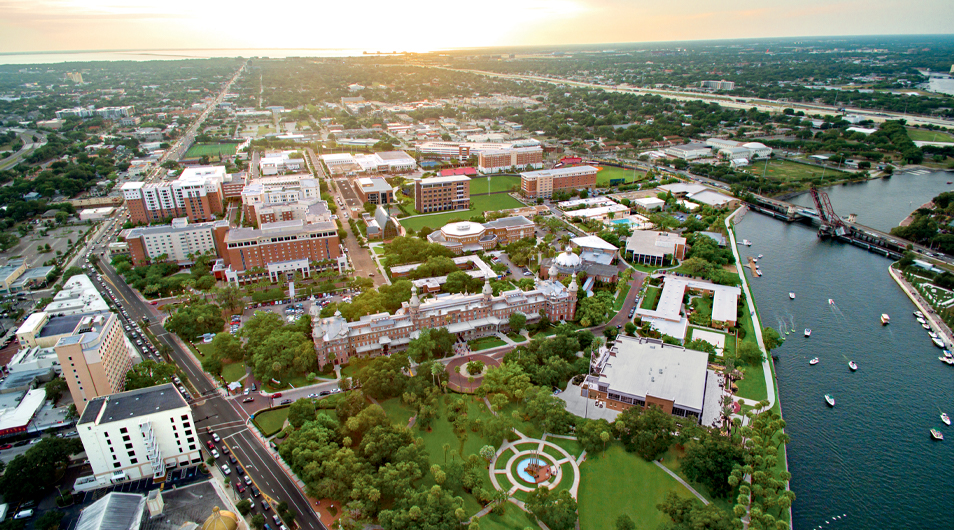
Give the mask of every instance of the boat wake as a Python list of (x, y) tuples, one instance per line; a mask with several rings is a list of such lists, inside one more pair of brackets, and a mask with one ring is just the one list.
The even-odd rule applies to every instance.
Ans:
[(837, 305), (833, 300), (829, 300), (829, 306), (831, 309), (832, 313), (833, 313), (841, 317), (846, 320), (847, 320), (847, 318), (845, 314)]

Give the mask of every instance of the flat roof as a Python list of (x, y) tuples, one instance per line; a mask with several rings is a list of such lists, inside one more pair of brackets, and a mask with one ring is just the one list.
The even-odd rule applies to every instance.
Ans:
[(415, 159), (403, 151), (398, 150), (396, 151), (392, 151), (376, 152), (377, 156), (384, 160), (391, 160), (395, 161), (400, 160), (405, 160), (414, 161)]
[(559, 168), (526, 172), (520, 172), (521, 177), (526, 176), (531, 178), (535, 178), (541, 176), (551, 176), (555, 177), (569, 174), (588, 173), (595, 173), (599, 170), (595, 167), (587, 165), (581, 166), (570, 166)]
[(463, 175), (452, 175), (450, 176), (444, 176), (432, 177), (423, 179), (416, 181), (422, 185), (444, 183), (462, 182), (472, 180), (468, 177)]
[(680, 244), (685, 245), (686, 241), (685, 238), (672, 233), (647, 230), (637, 230), (626, 240), (626, 251), (643, 255), (656, 256), (661, 257), (668, 253), (673, 253), (676, 245)]
[(393, 189), (384, 178), (362, 178), (358, 179), (362, 192), (379, 192), (390, 191)]
[(712, 320), (723, 322), (729, 321), (733, 322), (737, 321), (737, 303), (742, 290), (738, 287), (722, 285), (702, 280), (698, 280), (680, 276), (666, 275), (656, 310), (637, 309), (637, 315), (660, 318), (673, 321), (681, 319), (680, 313), (686, 289), (691, 289), (708, 291), (713, 293)]
[(599, 237), (590, 235), (592, 236), (586, 236), (571, 238), (570, 242), (584, 248), (595, 248), (605, 250), (616, 251), (618, 248)]
[(728, 203), (736, 199), (730, 196), (708, 189), (691, 195), (688, 198), (694, 201), (702, 202), (702, 203), (714, 206), (720, 206)]
[(524, 216), (512, 216), (499, 219), (485, 223), (483, 226), (490, 228), (501, 228), (514, 227), (527, 225), (531, 225), (535, 224)]
[(103, 424), (174, 409), (184, 407), (188, 408), (188, 404), (172, 383), (98, 397), (89, 401), (78, 424), (92, 423)]
[(39, 337), (48, 337), (72, 333), (83, 318), (88, 315), (80, 314), (76, 314), (57, 317), (52, 317), (43, 327), (38, 336)]

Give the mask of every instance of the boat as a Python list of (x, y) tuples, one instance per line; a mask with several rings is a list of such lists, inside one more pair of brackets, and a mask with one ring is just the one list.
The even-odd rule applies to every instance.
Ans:
[(928, 334), (932, 339), (939, 338), (939, 336), (933, 331), (929, 331)]
[(944, 348), (945, 346), (944, 341), (939, 338), (933, 338), (932, 341), (936, 346), (940, 348)]
[(890, 318), (888, 314), (882, 314), (880, 319), (883, 326), (884, 325), (888, 325), (890, 322)]
[(835, 305), (834, 301), (832, 300), (834, 299), (828, 299), (829, 306), (830, 305)]
[(760, 253), (757, 257), (758, 259), (762, 259), (763, 257), (762, 253), (761, 255)]
[(811, 329), (807, 328), (804, 331), (804, 336), (806, 337), (810, 337), (811, 335)]
[(917, 317), (916, 319), (921, 325), (926, 324), (926, 321), (921, 317)]
[(951, 425), (951, 421), (949, 416), (945, 413), (942, 412), (940, 416), (941, 420), (947, 425)]
[(762, 271), (757, 268), (756, 271), (756, 275), (760, 277), (762, 276)]
[(815, 365), (819, 363), (820, 361), (818, 357), (816, 357), (810, 360), (810, 365)]
[(913, 312), (914, 316), (915, 316), (919, 318), (923, 318), (924, 316), (922, 312), (920, 311), (915, 311)]
[(938, 440), (940, 441), (944, 439), (944, 437), (942, 433), (938, 430), (933, 428), (930, 430), (931, 434), (931, 435), (934, 440)]
[(794, 292), (790, 292), (789, 295), (790, 299), (794, 300), (795, 298), (795, 294)]
[(752, 244), (751, 241), (747, 240), (748, 239), (743, 239), (742, 241), (742, 245), (749, 246), (753, 245)]
[(824, 396), (825, 400), (830, 407), (834, 407), (835, 406), (835, 402), (834, 398), (831, 395), (827, 394)]
[(752, 262), (755, 263), (759, 262), (758, 261), (758, 258), (752, 258)]
[(925, 329), (926, 330), (931, 330), (931, 329), (930, 325), (925, 322), (925, 323), (920, 324), (923, 326), (921, 327)]
[(849, 361), (848, 365), (851, 371), (855, 371), (858, 369), (858, 365), (853, 361)]
[(950, 358), (954, 357), (954, 355), (950, 350), (944, 349), (942, 352), (945, 358)]

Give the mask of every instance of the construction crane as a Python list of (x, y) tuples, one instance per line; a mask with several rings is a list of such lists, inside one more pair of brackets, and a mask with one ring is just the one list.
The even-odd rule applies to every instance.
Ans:
[(826, 192), (818, 190), (813, 184), (809, 190), (811, 196), (817, 210), (821, 224), (819, 231), (819, 236), (823, 237), (833, 235), (843, 237), (850, 233), (848, 226), (835, 212), (832, 206), (829, 198)]

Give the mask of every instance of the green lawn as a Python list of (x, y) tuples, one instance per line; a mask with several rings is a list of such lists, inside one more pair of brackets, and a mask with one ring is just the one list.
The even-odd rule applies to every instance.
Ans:
[(393, 423), (397, 425), (407, 425), (410, 418), (414, 415), (414, 411), (402, 403), (400, 398), (392, 398), (379, 402)]
[(534, 517), (511, 503), (506, 503), (505, 513), (500, 516), (494, 515), (492, 512), (479, 519), (479, 526), (481, 530), (512, 530), (539, 529)]
[(824, 173), (825, 179), (830, 181), (839, 180), (849, 177), (847, 173), (830, 168), (824, 168), (787, 160), (778, 160), (774, 159), (769, 161), (767, 167), (765, 161), (755, 161), (749, 166), (742, 169), (746, 172), (760, 177), (764, 174), (766, 179), (774, 181), (793, 182), (805, 181), (819, 177)]
[(623, 305), (630, 290), (631, 286), (630, 284), (625, 284), (623, 288), (618, 294), (614, 303), (614, 312), (618, 312), (622, 310)]
[(548, 437), (546, 440), (557, 445), (565, 450), (574, 457), (578, 457), (583, 453), (583, 448), (579, 441), (552, 437)]
[(681, 484), (653, 464), (625, 451), (619, 443), (613, 443), (604, 453), (588, 458), (581, 466), (581, 481), (578, 497), (581, 529), (615, 529), (615, 521), (621, 514), (628, 514), (643, 529), (654, 529), (667, 522), (668, 517), (656, 509), (656, 505), (664, 501), (668, 492), (675, 491), (680, 497), (695, 498)]
[(908, 137), (913, 141), (944, 142), (954, 142), (954, 136), (948, 133), (940, 131), (934, 131), (919, 129), (912, 129), (907, 130)]
[(371, 247), (376, 255), (384, 255), (384, 251), (383, 246), (378, 245), (378, 246)]
[(497, 176), (472, 178), (470, 182), (470, 195), (474, 195), (501, 192), (509, 192), (514, 188), (519, 191), (521, 183), (521, 177), (513, 175), (495, 175)]
[(645, 294), (640, 304), (641, 309), (655, 310), (659, 297), (661, 293), (661, 288), (654, 286), (647, 286)]
[[(634, 170), (608, 166), (599, 166), (602, 168), (597, 174), (597, 186), (604, 187), (609, 186), (610, 180), (623, 178), (626, 179), (625, 183), (629, 184), (634, 182)], [(635, 174), (636, 181), (642, 180), (645, 176), (645, 172), (636, 169)]]
[[(738, 388), (737, 396), (757, 400), (767, 399), (767, 392), (764, 379), (763, 364), (755, 366), (744, 366), (743, 370), (746, 376), (743, 380), (737, 382)], [(741, 321), (741, 325), (745, 332), (745, 337), (741, 342), (757, 342), (754, 330), (753, 322), (751, 314), (745, 309)], [(742, 365), (739, 361), (736, 365)]]
[(235, 154), (238, 144), (234, 143), (226, 143), (222, 144), (216, 143), (199, 143), (193, 145), (188, 149), (183, 158), (199, 158), (203, 156), (216, 157), (221, 157), (222, 155), (231, 156)]
[(223, 365), (222, 376), (227, 382), (233, 382), (238, 381), (246, 375), (246, 367), (244, 363), (240, 362), (235, 362)]
[(198, 350), (199, 355), (200, 359), (211, 353), (212, 349), (212, 343), (204, 343), (200, 342), (194, 345), (196, 350)]
[(473, 340), (468, 342), (469, 346), (472, 351), (479, 351), (505, 345), (507, 343), (495, 336), (489, 336)]
[(509, 338), (515, 342), (524, 342), (528, 339), (526, 337), (520, 334), (516, 333), (509, 333), (507, 334), (508, 338)]
[(279, 408), (257, 413), (253, 421), (266, 436), (271, 436), (281, 430), (288, 415), (289, 406)]
[(455, 219), (467, 220), (476, 215), (482, 215), (483, 212), (522, 207), (523, 204), (506, 194), (471, 196), (472, 210), (461, 210), (410, 218), (402, 219), (401, 224), (405, 227), (417, 231), (426, 226), (436, 230)]

